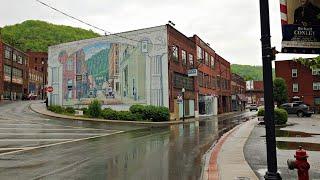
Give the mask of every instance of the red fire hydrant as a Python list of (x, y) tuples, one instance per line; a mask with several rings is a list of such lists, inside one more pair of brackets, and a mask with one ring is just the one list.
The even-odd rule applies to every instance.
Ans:
[(308, 171), (310, 169), (310, 165), (307, 160), (308, 156), (306, 150), (303, 149), (301, 145), (297, 151), (296, 149), (296, 154), (293, 156), (297, 159), (295, 160), (289, 159), (287, 160), (288, 168), (291, 170), (297, 169), (298, 171), (298, 180), (309, 180), (309, 176)]

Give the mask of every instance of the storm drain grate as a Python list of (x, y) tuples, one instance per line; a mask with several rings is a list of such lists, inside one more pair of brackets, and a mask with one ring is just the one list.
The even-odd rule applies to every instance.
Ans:
[(250, 180), (250, 178), (246, 177), (236, 177), (235, 180)]

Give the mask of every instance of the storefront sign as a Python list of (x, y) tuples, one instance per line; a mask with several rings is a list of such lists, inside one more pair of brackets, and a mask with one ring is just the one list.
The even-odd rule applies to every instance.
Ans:
[(78, 75), (76, 75), (76, 81), (82, 81), (82, 75), (80, 74)]
[(283, 38), (282, 41), (282, 53), (293, 53), (316, 54), (320, 54), (320, 1), (312, 0), (280, 0), (282, 29)]
[(198, 70), (196, 69), (192, 69), (188, 70), (188, 75), (189, 77), (193, 77), (198, 75)]

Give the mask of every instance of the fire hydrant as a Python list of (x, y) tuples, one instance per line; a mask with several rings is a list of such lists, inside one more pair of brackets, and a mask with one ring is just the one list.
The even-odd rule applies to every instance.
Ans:
[(303, 149), (301, 145), (297, 151), (296, 149), (296, 154), (293, 156), (297, 159), (296, 160), (290, 159), (287, 160), (288, 168), (291, 170), (297, 169), (298, 171), (298, 180), (309, 180), (309, 175), (308, 170), (310, 169), (310, 165), (307, 160), (308, 156), (306, 150)]

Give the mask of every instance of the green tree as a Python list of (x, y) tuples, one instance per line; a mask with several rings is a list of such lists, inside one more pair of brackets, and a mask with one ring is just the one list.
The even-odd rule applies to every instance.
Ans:
[(18, 24), (3, 27), (1, 30), (1, 34), (2, 38), (5, 42), (10, 44), (13, 41), (20, 43), (14, 46), (24, 51), (29, 49), (33, 51), (47, 51), (48, 47), (54, 45), (74, 41), (91, 38), (97, 37), (101, 36), (98, 34), (93, 32), (93, 31), (69, 26), (52, 24), (44, 21), (34, 20), (28, 20)]
[(275, 78), (273, 82), (274, 94), (274, 99), (277, 103), (278, 106), (288, 101), (287, 88), (287, 86), (285, 80), (282, 78)]

